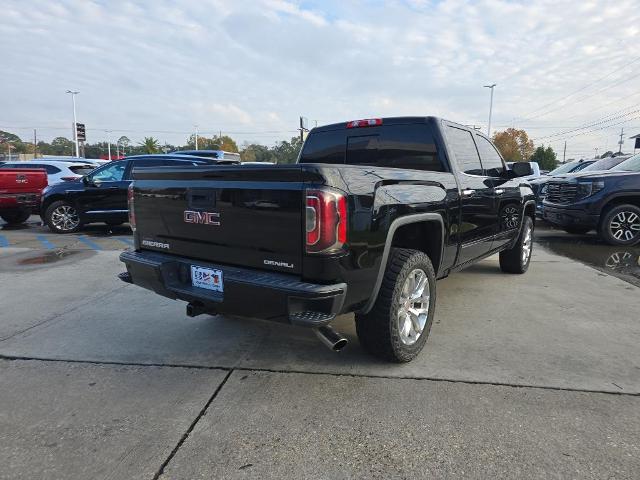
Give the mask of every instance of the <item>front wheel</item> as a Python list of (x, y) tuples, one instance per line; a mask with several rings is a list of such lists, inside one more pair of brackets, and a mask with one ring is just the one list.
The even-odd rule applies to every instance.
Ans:
[(436, 297), (436, 281), (435, 274), (431, 261), (427, 255), (415, 250), (394, 248), (392, 249), (377, 299), (371, 311), (366, 314), (356, 314), (355, 318), (358, 337), (363, 348), (369, 353), (382, 359), (398, 363), (410, 361), (418, 355), (425, 345), (433, 321)]
[(78, 213), (72, 205), (64, 201), (55, 201), (46, 209), (44, 217), (45, 221), (52, 232), (57, 233), (72, 233), (78, 231), (81, 227), (81, 225)]
[(23, 223), (29, 218), (31, 214), (31, 210), (18, 210), (20, 211), (7, 212), (0, 215), (1, 218), (10, 225), (15, 225)]
[(600, 227), (600, 234), (603, 239), (611, 245), (620, 246), (630, 246), (640, 242), (640, 207), (630, 204), (622, 204), (614, 207), (607, 211), (602, 220)]
[(504, 272), (509, 273), (522, 274), (527, 271), (530, 263), (532, 251), (532, 243), (534, 227), (533, 221), (530, 216), (525, 216), (523, 220), (523, 224), (518, 238), (514, 246), (510, 249), (500, 252), (499, 257), (500, 268)]

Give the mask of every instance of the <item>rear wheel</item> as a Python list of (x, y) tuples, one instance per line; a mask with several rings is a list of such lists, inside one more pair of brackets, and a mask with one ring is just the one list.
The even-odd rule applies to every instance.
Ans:
[(29, 218), (31, 214), (31, 210), (20, 210), (18, 211), (10, 212), (6, 212), (0, 215), (1, 218), (10, 225), (15, 225), (23, 223)]
[(371, 311), (366, 314), (356, 314), (356, 329), (361, 344), (367, 352), (377, 357), (394, 362), (408, 362), (417, 356), (425, 345), (431, 328), (435, 308), (436, 292), (435, 273), (429, 257), (422, 252), (406, 249), (392, 249), (377, 299)]
[(600, 235), (608, 244), (619, 246), (626, 246), (633, 245), (640, 242), (640, 207), (630, 204), (622, 204), (612, 208), (605, 213), (600, 226)]
[(584, 234), (588, 233), (591, 229), (590, 227), (585, 227), (569, 226), (567, 227), (563, 227), (564, 231), (570, 234)]
[(532, 251), (532, 243), (534, 227), (533, 221), (530, 216), (524, 216), (523, 223), (517, 242), (511, 249), (500, 252), (499, 257), (500, 268), (503, 272), (521, 274), (526, 272), (530, 263)]
[(72, 205), (64, 201), (55, 201), (45, 210), (45, 221), (50, 229), (55, 233), (72, 233), (78, 231), (81, 227), (81, 225), (78, 213)]

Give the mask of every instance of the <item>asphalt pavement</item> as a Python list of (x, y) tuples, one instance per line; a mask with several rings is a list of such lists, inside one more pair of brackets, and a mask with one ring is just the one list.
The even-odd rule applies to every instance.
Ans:
[[(431, 478), (637, 478), (640, 465), (640, 301), (637, 267), (638, 249), (609, 249), (591, 235), (572, 237), (544, 226), (538, 229), (531, 269), (523, 276), (501, 274), (494, 257), (439, 282), (436, 320), (424, 352), (412, 363), (394, 366), (369, 358), (359, 347), (351, 315), (341, 317), (334, 324), (351, 342), (339, 355), (328, 350), (307, 330), (255, 320), (216, 316), (187, 317), (183, 305), (115, 279), (123, 269), (117, 257), (131, 239), (126, 226), (113, 229), (99, 225), (74, 235), (54, 235), (34, 221), (19, 229), (0, 228), (0, 283), (3, 289), (0, 322), (0, 454), (0, 478)], [(622, 262), (608, 261), (615, 253)]]

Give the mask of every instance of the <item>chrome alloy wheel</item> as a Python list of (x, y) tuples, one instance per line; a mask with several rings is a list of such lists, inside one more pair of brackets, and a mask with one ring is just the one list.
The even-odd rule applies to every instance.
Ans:
[(532, 252), (532, 228), (529, 224), (525, 224), (525, 229), (526, 229), (523, 233), (522, 251), (521, 255), (522, 261), (522, 265), (526, 266), (528, 262)]
[(632, 211), (621, 211), (610, 220), (609, 227), (610, 233), (616, 240), (627, 241), (633, 240), (636, 236), (640, 235), (640, 215)]
[(59, 205), (51, 214), (51, 222), (59, 231), (67, 231), (75, 229), (79, 224), (79, 217), (75, 209), (68, 205)]
[(423, 331), (428, 319), (430, 300), (430, 290), (428, 278), (425, 272), (421, 269), (414, 269), (408, 276), (405, 281), (401, 291), (400, 300), (401, 305), (398, 311), (398, 327), (400, 339), (405, 345), (412, 345), (416, 343)]

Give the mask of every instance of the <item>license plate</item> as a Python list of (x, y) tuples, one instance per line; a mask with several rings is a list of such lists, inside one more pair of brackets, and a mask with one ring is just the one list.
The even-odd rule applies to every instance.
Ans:
[(202, 267), (191, 265), (191, 277), (193, 286), (219, 292), (223, 292), (223, 274), (222, 270)]

